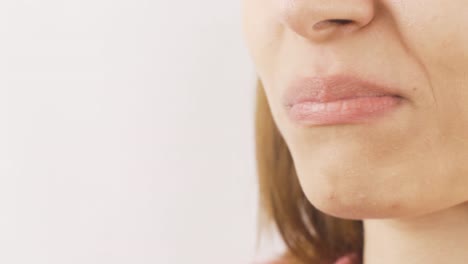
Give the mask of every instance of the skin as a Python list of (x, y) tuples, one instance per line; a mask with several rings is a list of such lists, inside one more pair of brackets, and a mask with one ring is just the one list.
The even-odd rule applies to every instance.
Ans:
[[(364, 264), (409, 263), (465, 263), (468, 258), (468, 140), (468, 15), (468, 6), (464, 0), (339, 0), (243, 0), (243, 26), (245, 39), (258, 75), (264, 86), (273, 117), (291, 152), (302, 189), (310, 202), (321, 211), (342, 218), (363, 220), (365, 233)], [(375, 79), (400, 89), (405, 97), (403, 104), (390, 114), (367, 123), (314, 126), (299, 125), (288, 118), (286, 110), (281, 101), (283, 93), (292, 79), (298, 76), (317, 76), (344, 72)], [(345, 19), (352, 22), (347, 24), (327, 23), (333, 19)]]

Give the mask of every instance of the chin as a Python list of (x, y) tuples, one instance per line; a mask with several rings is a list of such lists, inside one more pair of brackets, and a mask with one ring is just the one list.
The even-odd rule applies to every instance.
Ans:
[(311, 204), (317, 209), (325, 214), (340, 218), (353, 220), (395, 218), (406, 216), (415, 212), (405, 205), (403, 199), (396, 198), (394, 193), (390, 193), (368, 186), (361, 188), (350, 186), (343, 186), (339, 188), (329, 188), (325, 187), (319, 188), (306, 188), (309, 186), (303, 186), (304, 193)]
[(396, 218), (402, 216), (394, 211), (388, 210), (383, 210), (379, 208), (375, 208), (375, 206), (371, 204), (362, 204), (348, 205), (344, 206), (340, 204), (328, 204), (314, 203), (314, 207), (323, 213), (332, 216), (339, 218), (345, 219), (356, 220), (371, 219), (375, 219)]

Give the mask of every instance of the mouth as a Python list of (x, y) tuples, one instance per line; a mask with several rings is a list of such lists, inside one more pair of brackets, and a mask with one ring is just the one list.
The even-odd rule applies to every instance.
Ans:
[(327, 125), (338, 124), (355, 123), (369, 120), (369, 119), (383, 116), (390, 111), (395, 109), (401, 105), (402, 97), (396, 96), (370, 96), (368, 97), (359, 97), (326, 102), (304, 102), (295, 104), (288, 109), (289, 117), (294, 121), (302, 124), (313, 125)]
[(283, 97), (283, 103), (290, 119), (294, 122), (307, 125), (328, 125), (352, 123), (374, 120), (378, 117), (382, 117), (401, 106), (405, 98), (401, 94), (396, 88), (379, 84), (347, 75), (335, 75), (327, 77), (310, 77), (298, 79), (289, 87)]

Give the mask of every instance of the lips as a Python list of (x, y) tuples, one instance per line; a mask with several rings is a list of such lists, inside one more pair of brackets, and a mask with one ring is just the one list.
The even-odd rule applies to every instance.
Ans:
[(295, 80), (287, 89), (283, 97), (283, 101), (289, 116), (292, 120), (298, 123), (308, 125), (332, 125), (350, 123), (359, 123), (374, 120), (378, 117), (388, 116), (387, 114), (399, 108), (403, 99), (400, 92), (397, 88), (366, 80), (350, 75), (332, 75), (324, 77), (308, 77)]
[(363, 79), (355, 76), (341, 74), (339, 75), (333, 75), (322, 77), (308, 77), (295, 79), (284, 93), (283, 100), (285, 106), (290, 107), (296, 104), (307, 102), (319, 102), (321, 103), (361, 97), (390, 96), (402, 97), (400, 92), (397, 88)]

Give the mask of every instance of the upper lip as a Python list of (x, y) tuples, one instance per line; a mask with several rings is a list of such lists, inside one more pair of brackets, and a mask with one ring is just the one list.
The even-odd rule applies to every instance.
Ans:
[(401, 97), (400, 92), (397, 88), (377, 82), (363, 79), (356, 76), (343, 74), (335, 74), (337, 75), (305, 77), (294, 80), (285, 92), (283, 99), (286, 106), (292, 106), (292, 105), (304, 102), (320, 102), (320, 103), (360, 97), (379, 96), (394, 96)]

